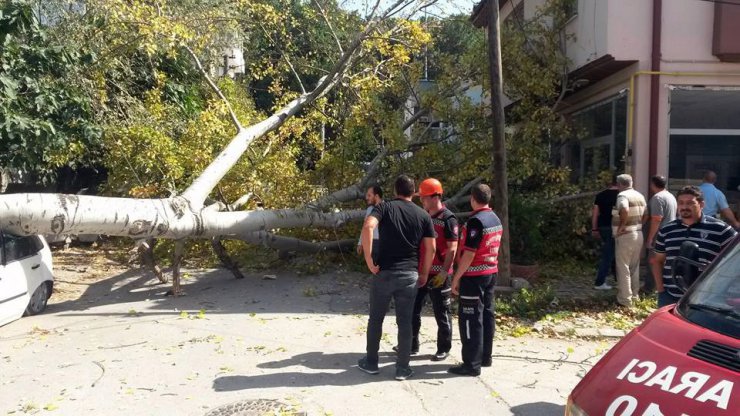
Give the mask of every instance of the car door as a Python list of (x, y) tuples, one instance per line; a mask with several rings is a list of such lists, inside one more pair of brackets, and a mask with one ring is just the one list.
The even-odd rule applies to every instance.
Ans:
[(23, 315), (32, 293), (43, 279), (43, 269), (41, 265), (41, 256), (32, 237), (21, 237), (2, 233), (2, 268), (0, 272), (0, 325), (4, 324), (19, 318)]

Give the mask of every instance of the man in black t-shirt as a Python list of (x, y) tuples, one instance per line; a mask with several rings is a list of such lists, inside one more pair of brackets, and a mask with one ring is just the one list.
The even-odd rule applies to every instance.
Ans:
[(594, 289), (601, 290), (608, 290), (613, 288), (606, 283), (606, 278), (615, 259), (615, 242), (612, 230), (612, 209), (616, 204), (617, 197), (619, 193), (616, 183), (616, 176), (613, 176), (610, 186), (597, 194), (595, 200), (592, 211), (592, 235), (596, 238), (600, 238), (602, 242), (600, 263), (599, 264)]
[[(367, 266), (373, 274), (370, 297), (370, 307), (367, 334), (367, 355), (358, 361), (358, 366), (361, 370), (370, 374), (378, 374), (378, 354), (384, 318), (392, 298), (395, 302), (396, 320), (398, 327), (398, 349), (395, 379), (404, 380), (414, 374), (409, 365), (412, 339), (412, 314), (417, 287), (425, 285), (429, 274), (435, 249), (434, 232), (433, 224), (430, 215), (411, 201), (415, 188), (414, 180), (405, 175), (400, 175), (396, 180), (395, 185), (396, 199), (379, 204), (365, 220), (361, 237)], [(379, 231), (380, 250), (377, 265), (371, 255), (373, 241), (372, 237), (373, 231), (377, 226)], [(421, 263), (421, 276), (419, 272), (419, 250), (423, 245), (425, 253)]]

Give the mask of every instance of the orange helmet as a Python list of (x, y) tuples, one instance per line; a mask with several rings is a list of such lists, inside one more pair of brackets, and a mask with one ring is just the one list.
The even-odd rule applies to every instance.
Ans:
[(432, 178), (428, 178), (421, 182), (419, 186), (419, 196), (427, 196), (442, 195), (443, 191), (442, 184), (436, 179)]

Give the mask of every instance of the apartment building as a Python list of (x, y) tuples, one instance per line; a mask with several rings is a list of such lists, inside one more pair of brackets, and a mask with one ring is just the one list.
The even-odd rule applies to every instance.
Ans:
[[(740, 0), (573, 0), (566, 4), (569, 19), (564, 29), (569, 35), (565, 51), (570, 61), (568, 94), (557, 110), (572, 119), (578, 133), (560, 153), (560, 163), (572, 166), (575, 176), (582, 177), (607, 169), (630, 172), (635, 178), (636, 187), (643, 192), (647, 191), (649, 177), (654, 174), (666, 174), (673, 189), (685, 184), (699, 183), (704, 170), (714, 170), (719, 176), (717, 185), (736, 204), (740, 199), (740, 23)], [(500, 18), (532, 18), (546, 0), (499, 0)], [(474, 8), (471, 19), (477, 27), (486, 27), (490, 2), (484, 0)]]

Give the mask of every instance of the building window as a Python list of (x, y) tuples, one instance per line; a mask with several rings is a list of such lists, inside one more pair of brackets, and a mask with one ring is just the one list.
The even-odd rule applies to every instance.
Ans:
[(717, 175), (716, 186), (725, 194), (734, 212), (740, 211), (740, 121), (737, 110), (740, 106), (740, 88), (674, 88), (670, 97), (670, 121), (668, 167), (669, 189), (675, 191), (686, 185), (699, 185), (706, 170), (713, 170)]
[(565, 17), (565, 22), (578, 15), (578, 0), (564, 0), (563, 5), (563, 10)]
[(567, 143), (562, 150), (560, 161), (562, 165), (571, 167), (573, 183), (586, 179), (595, 179), (601, 171), (609, 171), (622, 172), (625, 167), (626, 131), (626, 120), (627, 98), (623, 95), (616, 97), (589, 107), (572, 115), (574, 138)]

